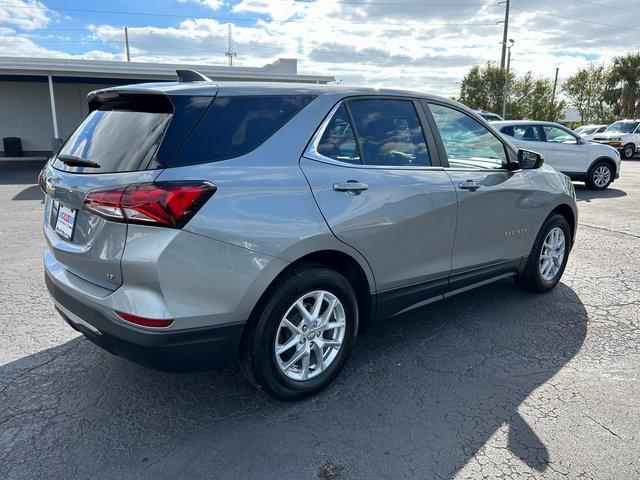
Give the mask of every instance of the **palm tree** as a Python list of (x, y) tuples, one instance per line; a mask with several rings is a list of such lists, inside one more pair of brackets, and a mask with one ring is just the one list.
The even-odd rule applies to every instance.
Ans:
[(631, 53), (624, 56), (615, 57), (611, 71), (611, 78), (616, 85), (620, 88), (620, 99), (621, 115), (629, 117), (636, 117), (640, 116), (640, 53)]

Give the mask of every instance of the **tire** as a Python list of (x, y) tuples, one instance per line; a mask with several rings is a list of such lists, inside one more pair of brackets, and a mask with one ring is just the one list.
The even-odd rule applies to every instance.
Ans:
[(607, 189), (614, 177), (614, 171), (608, 161), (598, 161), (589, 170), (586, 184), (590, 189), (601, 190)]
[[(253, 315), (240, 350), (240, 363), (243, 373), (250, 383), (277, 398), (284, 400), (298, 400), (319, 391), (333, 381), (342, 369), (355, 342), (358, 320), (358, 308), (354, 290), (346, 278), (336, 271), (320, 265), (305, 265), (292, 272), (271, 288)], [(302, 302), (307, 312), (313, 314), (313, 305), (319, 300), (321, 306), (320, 324), (333, 299), (337, 299), (333, 311), (329, 326), (344, 324), (344, 327), (336, 327), (316, 335), (320, 330), (313, 329), (311, 320), (305, 321), (301, 311), (295, 305), (297, 301), (306, 296)], [(285, 371), (286, 366), (304, 348), (307, 353)], [(334, 347), (318, 347), (326, 341), (341, 342), (338, 348)], [(282, 348), (291, 342), (292, 346), (279, 355), (275, 352), (277, 344)], [(298, 329), (297, 333), (283, 322), (285, 316)], [(306, 367), (308, 378), (303, 378), (307, 354)], [(321, 296), (310, 292), (326, 292)], [(324, 359), (318, 362), (318, 354)]]
[[(561, 214), (552, 214), (543, 224), (537, 236), (524, 269), (516, 278), (516, 282), (522, 289), (530, 292), (541, 293), (547, 292), (553, 289), (559, 281), (565, 269), (571, 247), (571, 231), (567, 220)], [(560, 229), (564, 237), (564, 254), (561, 261), (555, 266), (559, 268), (554, 272), (548, 272), (546, 278), (543, 272), (543, 266), (541, 257), (545, 241), (550, 233), (556, 229)]]
[(634, 156), (635, 152), (635, 145), (631, 144), (626, 144), (622, 150), (622, 158), (626, 159), (630, 159)]

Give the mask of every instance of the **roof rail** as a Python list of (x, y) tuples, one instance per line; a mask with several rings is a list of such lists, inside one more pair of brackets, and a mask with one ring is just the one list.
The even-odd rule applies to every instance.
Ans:
[(185, 82), (193, 82), (202, 81), (213, 82), (210, 78), (194, 70), (186, 69), (180, 69), (176, 71), (178, 78), (178, 82), (182, 83)]

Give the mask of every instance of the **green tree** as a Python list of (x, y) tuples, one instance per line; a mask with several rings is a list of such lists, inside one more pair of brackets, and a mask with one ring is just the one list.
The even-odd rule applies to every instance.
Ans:
[(562, 91), (567, 97), (569, 101), (569, 105), (577, 109), (580, 114), (582, 124), (594, 122), (601, 123), (609, 123), (612, 119), (612, 113), (607, 101), (607, 97), (605, 93), (608, 87), (610, 72), (603, 65), (597, 66), (592, 64), (588, 67), (580, 70), (566, 80), (562, 87)]
[(616, 114), (625, 117), (640, 117), (640, 53), (630, 53), (623, 56), (615, 57), (611, 69), (606, 96), (608, 100), (612, 105)]
[[(529, 72), (514, 83), (513, 92), (515, 99), (511, 108), (514, 116), (510, 118), (519, 118), (535, 120), (543, 120), (552, 121), (558, 118), (565, 107), (565, 102), (553, 98), (553, 80), (545, 78), (534, 78), (533, 73)], [(509, 112), (510, 105), (508, 102), (507, 108)]]
[[(564, 106), (564, 102), (552, 102), (553, 90), (553, 81), (542, 78), (534, 78), (531, 71), (521, 78), (517, 78), (513, 72), (509, 72), (509, 84), (506, 113), (507, 118), (524, 118), (540, 120), (552, 120), (558, 117)], [(486, 67), (474, 66), (465, 76), (461, 84), (461, 92), (459, 101), (474, 109), (482, 109), (494, 112), (501, 112), (504, 96), (505, 72), (488, 64)]]
[(565, 81), (562, 87), (562, 91), (569, 98), (569, 105), (575, 108), (579, 112), (582, 124), (587, 123), (591, 121), (592, 111), (591, 105), (593, 96), (591, 90), (591, 84), (588, 69), (581, 69)]
[[(485, 67), (475, 66), (466, 74), (461, 83), (461, 91), (459, 100), (470, 108), (487, 110), (493, 112), (500, 112), (502, 108), (505, 74), (499, 67), (494, 67), (488, 64)], [(515, 78), (510, 72), (510, 83)]]

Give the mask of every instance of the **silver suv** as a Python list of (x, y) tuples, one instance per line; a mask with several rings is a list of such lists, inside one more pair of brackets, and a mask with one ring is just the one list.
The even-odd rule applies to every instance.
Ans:
[(508, 276), (528, 291), (544, 292), (554, 288), (563, 273), (575, 235), (577, 214), (573, 185), (566, 176), (544, 165), (541, 155), (512, 147), (476, 113), (451, 100), (416, 93), (358, 88), (258, 83), (181, 82), (112, 87), (89, 94), (89, 115), (45, 167), (39, 180), (46, 197), (44, 224), (47, 247), (44, 254), (46, 284), (62, 317), (90, 340), (113, 353), (151, 367), (180, 371), (226, 366), (238, 360), (249, 382), (282, 399), (298, 399), (324, 387), (342, 370), (362, 323), (402, 313)]

